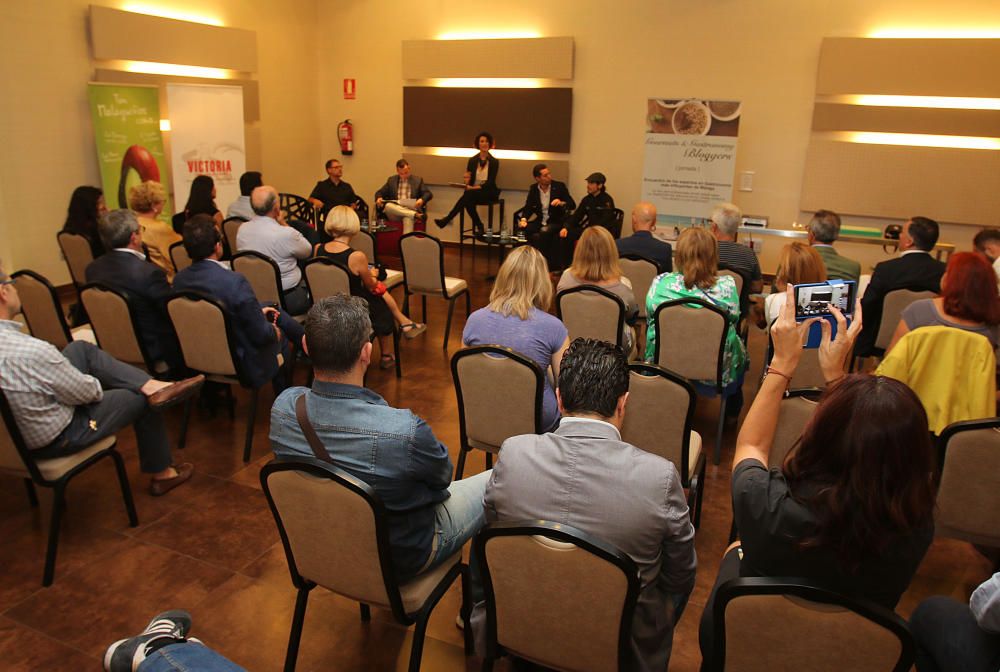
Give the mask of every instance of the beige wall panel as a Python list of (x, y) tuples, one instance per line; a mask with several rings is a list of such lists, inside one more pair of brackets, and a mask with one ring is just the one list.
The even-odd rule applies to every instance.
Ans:
[[(564, 182), (568, 181), (569, 161), (506, 159), (501, 159), (497, 182), (501, 190), (527, 190), (534, 181), (531, 170), (536, 163), (545, 163), (552, 173), (553, 179)], [(413, 172), (423, 178), (429, 184), (444, 185), (454, 182), (461, 182), (468, 158), (459, 157), (448, 157), (416, 153), (404, 153), (403, 156), (411, 165)]]
[(1000, 110), (965, 110), (863, 106), (828, 103), (817, 103), (814, 109), (813, 131), (861, 131), (907, 133), (984, 137), (1000, 137)]
[(844, 214), (894, 218), (908, 217), (915, 213), (934, 213), (934, 218), (949, 222), (996, 226), (1000, 199), (1000, 151), (947, 149), (858, 144), (817, 139), (810, 143), (802, 192), (801, 209), (805, 211), (828, 208)]
[(816, 95), (866, 94), (980, 97), (1000, 97), (1000, 78), (997, 74), (997, 65), (1000, 61), (1000, 39), (905, 39), (823, 38), (821, 49), (816, 91)]
[(402, 78), (409, 80), (439, 78), (533, 78), (569, 80), (573, 78), (574, 42), (572, 37), (553, 37), (547, 38), (471, 40), (403, 40), (402, 45)]
[(101, 69), (96, 69), (94, 76), (94, 81), (128, 84), (160, 85), (160, 108), (162, 113), (167, 110), (165, 91), (164, 85), (168, 83), (177, 84), (199, 84), (217, 86), (240, 86), (243, 90), (244, 122), (250, 123), (260, 120), (260, 96), (259, 83), (255, 80), (224, 80), (187, 77), (166, 76)]

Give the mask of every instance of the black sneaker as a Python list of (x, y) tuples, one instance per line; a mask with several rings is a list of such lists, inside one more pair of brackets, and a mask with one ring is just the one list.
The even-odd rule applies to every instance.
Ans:
[(151, 645), (158, 643), (164, 644), (184, 640), (191, 625), (190, 613), (182, 610), (171, 610), (157, 615), (150, 622), (143, 632), (134, 637), (117, 641), (108, 648), (103, 659), (103, 667), (106, 672), (134, 672), (145, 659)]

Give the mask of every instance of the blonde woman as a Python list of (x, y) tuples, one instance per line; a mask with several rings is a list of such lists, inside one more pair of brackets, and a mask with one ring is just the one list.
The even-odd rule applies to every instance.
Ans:
[[(477, 310), (468, 318), (463, 334), (463, 341), (466, 346), (492, 344), (509, 348), (532, 359), (544, 369), (552, 367), (553, 379), (557, 379), (562, 356), (569, 345), (568, 332), (561, 321), (547, 312), (552, 302), (553, 292), (547, 264), (542, 254), (531, 246), (522, 246), (513, 250), (500, 268), (487, 307)], [(555, 429), (559, 418), (556, 400), (550, 379), (547, 375), (543, 398), (542, 423), (546, 432)]]
[(325, 222), (325, 231), (333, 239), (328, 243), (315, 245), (314, 256), (330, 258), (349, 269), (351, 294), (363, 298), (368, 302), (372, 325), (379, 342), (381, 355), (380, 368), (387, 369), (395, 365), (395, 360), (388, 337), (398, 323), (405, 338), (413, 338), (425, 331), (426, 325), (412, 321), (400, 311), (394, 298), (377, 278), (377, 269), (370, 266), (365, 253), (350, 246), (351, 240), (360, 232), (360, 221), (356, 212), (349, 206), (340, 205), (331, 209)]
[(599, 225), (585, 229), (578, 242), (574, 251), (572, 265), (563, 272), (557, 287), (557, 292), (581, 285), (592, 285), (604, 288), (619, 296), (626, 303), (626, 317), (631, 320), (638, 312), (638, 305), (629, 280), (621, 272), (617, 248), (613, 238), (608, 230)]
[(165, 204), (166, 194), (164, 187), (156, 181), (146, 181), (130, 188), (128, 194), (128, 205), (135, 213), (139, 223), (142, 239), (147, 248), (150, 260), (164, 271), (169, 282), (173, 281), (175, 270), (169, 254), (169, 249), (171, 245), (182, 240), (181, 236), (175, 232), (170, 224), (159, 219)]
[(777, 319), (785, 299), (785, 289), (790, 284), (794, 286), (799, 284), (823, 282), (827, 280), (826, 268), (822, 259), (814, 247), (802, 242), (793, 242), (783, 248), (780, 255), (775, 280), (776, 292), (766, 296), (762, 312), (755, 304), (753, 311), (755, 322), (762, 329)]
[[(673, 300), (691, 298), (700, 299), (714, 305), (726, 314), (728, 324), (722, 374), (724, 387), (733, 386), (732, 393), (741, 387), (746, 364), (746, 351), (736, 329), (740, 316), (739, 294), (732, 276), (718, 274), (718, 251), (716, 238), (705, 228), (689, 228), (680, 233), (674, 255), (675, 272), (660, 275), (653, 281), (647, 297), (647, 312), (649, 319), (647, 337), (646, 360), (653, 360), (656, 352), (655, 311), (660, 304)], [(737, 417), (742, 406), (742, 396), (739, 392), (727, 405), (727, 416)], [(695, 386), (704, 394), (714, 393), (716, 380), (695, 381)], [(682, 349), (687, 344), (671, 343), (665, 347)]]

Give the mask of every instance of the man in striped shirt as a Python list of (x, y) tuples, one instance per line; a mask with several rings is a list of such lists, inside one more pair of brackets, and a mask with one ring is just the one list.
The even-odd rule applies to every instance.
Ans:
[(12, 411), (26, 446), (37, 459), (51, 459), (74, 454), (101, 439), (114, 434), (130, 424), (135, 428), (141, 470), (151, 475), (150, 493), (155, 496), (161, 495), (189, 479), (194, 470), (191, 462), (174, 466), (163, 420), (158, 410), (189, 398), (205, 381), (202, 375), (172, 383), (155, 380), (143, 371), (118, 361), (90, 343), (74, 340), (61, 353), (51, 344), (23, 333), (20, 323), (13, 320), (21, 311), (21, 302), (13, 281), (0, 270), (0, 386)]
[(760, 293), (762, 288), (762, 276), (760, 266), (755, 253), (751, 248), (737, 242), (738, 229), (742, 220), (742, 214), (738, 207), (730, 203), (722, 203), (714, 207), (711, 216), (711, 231), (718, 241), (719, 267), (735, 271), (741, 275), (748, 286), (743, 289), (743, 295)]

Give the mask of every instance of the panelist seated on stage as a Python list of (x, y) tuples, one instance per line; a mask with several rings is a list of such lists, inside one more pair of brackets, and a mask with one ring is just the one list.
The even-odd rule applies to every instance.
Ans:
[(556, 242), (558, 265), (553, 270), (560, 270), (566, 266), (572, 258), (574, 246), (585, 228), (595, 225), (605, 226), (610, 231), (614, 224), (615, 210), (614, 200), (606, 190), (606, 178), (603, 173), (595, 172), (586, 177), (587, 193), (572, 216), (567, 219), (558, 233), (559, 238)]
[(433, 198), (433, 194), (425, 185), (421, 178), (412, 174), (409, 163), (405, 159), (401, 159), (396, 162), (396, 174), (389, 177), (386, 182), (376, 193), (375, 203), (377, 208), (383, 208), (387, 217), (399, 219), (403, 222), (403, 233), (410, 233), (413, 229), (415, 220), (419, 219), (423, 220), (426, 216), (424, 210), (428, 202)]
[(314, 208), (319, 209), (324, 216), (334, 207), (340, 205), (348, 206), (357, 209), (359, 198), (355, 193), (352, 186), (342, 179), (343, 173), (343, 165), (338, 159), (330, 159), (325, 163), (325, 168), (328, 175), (327, 179), (317, 182), (308, 198)]
[(551, 252), (552, 238), (561, 228), (569, 213), (575, 209), (576, 204), (565, 184), (554, 180), (546, 164), (540, 163), (533, 167), (532, 172), (535, 182), (529, 189), (525, 203), (520, 212), (518, 227), (530, 244), (540, 250), (551, 264), (553, 258)]
[(474, 232), (480, 234), (484, 232), (483, 224), (477, 212), (477, 206), (496, 202), (501, 192), (496, 183), (499, 167), (499, 160), (492, 156), (489, 150), (495, 146), (492, 134), (484, 131), (477, 135), (475, 144), (480, 153), (469, 158), (464, 181), (464, 192), (446, 216), (435, 221), (439, 228), (444, 228), (464, 209), (468, 214), (472, 222)]

